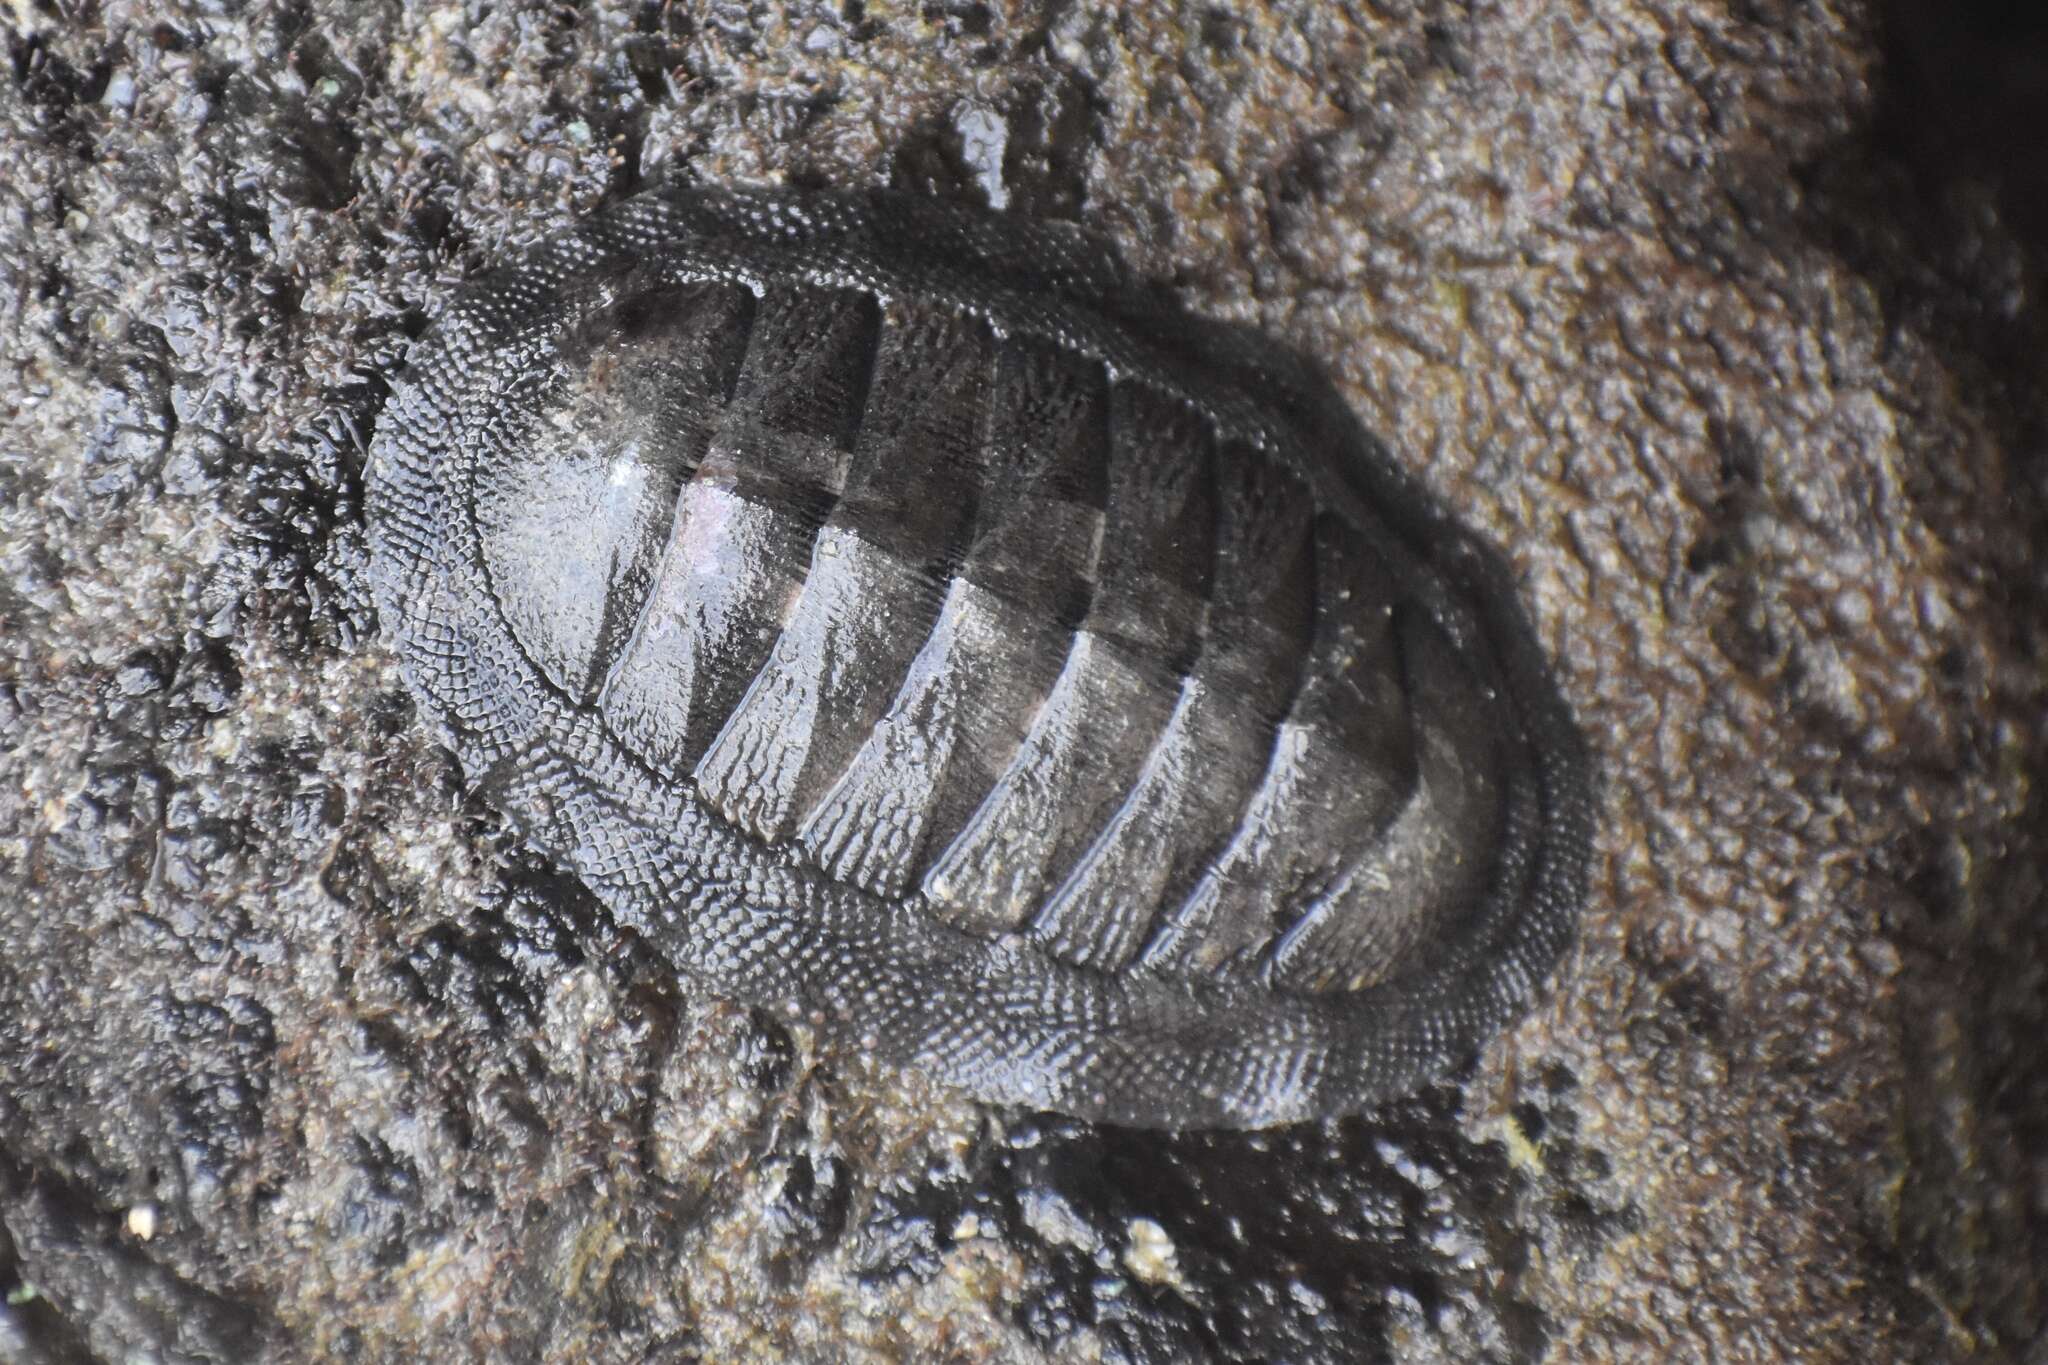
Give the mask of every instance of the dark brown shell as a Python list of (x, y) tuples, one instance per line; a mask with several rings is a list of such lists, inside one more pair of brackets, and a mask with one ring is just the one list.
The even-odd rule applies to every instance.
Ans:
[(1583, 752), (1493, 558), (1412, 490), (1319, 378), (1278, 349), (1163, 309), (1124, 283), (1110, 256), (1075, 234), (912, 200), (673, 188), (629, 200), (461, 295), (416, 349), (371, 450), (370, 508), (380, 611), (417, 696), (490, 800), (680, 966), (724, 994), (821, 1010), (879, 1048), (990, 1098), (1139, 1124), (1253, 1126), (1343, 1112), (1416, 1085), (1469, 1052), (1527, 1000), (1572, 933), (1590, 825)]

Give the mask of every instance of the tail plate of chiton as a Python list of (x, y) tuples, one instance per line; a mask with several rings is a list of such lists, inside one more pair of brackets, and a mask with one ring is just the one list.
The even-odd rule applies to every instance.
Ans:
[(1571, 937), (1583, 888), (1591, 816), (1584, 751), (1498, 558), (1417, 490), (1311, 367), (1269, 342), (1185, 316), (1127, 279), (1111, 253), (1076, 231), (899, 196), (671, 187), (629, 199), (457, 295), (417, 346), (376, 429), (368, 481), (374, 586), (384, 627), (423, 711), (484, 797), (692, 978), (730, 997), (813, 1012), (857, 1041), (984, 1097), (1134, 1125), (1251, 1127), (1349, 1112), (1437, 1077), (1524, 1007)]

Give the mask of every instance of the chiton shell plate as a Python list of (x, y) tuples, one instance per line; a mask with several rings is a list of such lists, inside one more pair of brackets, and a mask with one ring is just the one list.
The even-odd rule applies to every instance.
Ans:
[(866, 1044), (988, 1098), (1136, 1125), (1249, 1127), (1350, 1112), (1434, 1078), (1522, 1009), (1571, 936), (1581, 894), (1590, 822), (1584, 752), (1497, 559), (1415, 489), (1315, 372), (1278, 346), (1186, 316), (1129, 282), (1111, 253), (1075, 231), (898, 196), (670, 187), (627, 200), (459, 293), (416, 347), (377, 427), (368, 470), (373, 588), (409, 686), (475, 788), (688, 975), (726, 996), (813, 1012)]

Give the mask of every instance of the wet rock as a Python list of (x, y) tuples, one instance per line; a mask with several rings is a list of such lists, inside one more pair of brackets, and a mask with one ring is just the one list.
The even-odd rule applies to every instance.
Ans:
[[(1948, 9), (1617, 4), (1564, 19), (1544, 8), (763, 4), (136, 6), (13, 7), (0, 76), (0, 981), (0, 1354), (36, 1359), (790, 1358), (1995, 1359), (2017, 1357), (2043, 1326), (2044, 891), (2041, 253), (2024, 76), (2039, 30)], [(389, 368), (458, 279), (667, 174), (898, 185), (1088, 223), (1195, 311), (1254, 324), (1317, 356), (1399, 460), (1506, 552), (1605, 777), (1592, 897), (1552, 1001), (1449, 1087), (1355, 1121), (1266, 1137), (1147, 1137), (977, 1107), (811, 1032), (701, 995), (513, 839), (416, 725), (360, 590), (359, 470)]]

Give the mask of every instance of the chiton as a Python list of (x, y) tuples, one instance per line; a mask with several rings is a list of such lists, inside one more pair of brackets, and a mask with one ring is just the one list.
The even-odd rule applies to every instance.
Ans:
[(1524, 1007), (1573, 933), (1591, 823), (1584, 751), (1497, 558), (1416, 490), (1315, 371), (1277, 345), (1187, 316), (1129, 280), (1111, 251), (1071, 230), (904, 197), (675, 186), (634, 196), (460, 293), (417, 345), (377, 427), (368, 471), (373, 590), (409, 686), (475, 789), (689, 976), (729, 997), (798, 1009), (981, 1097), (1135, 1125), (1252, 1127), (1344, 1113), (1426, 1083)]

